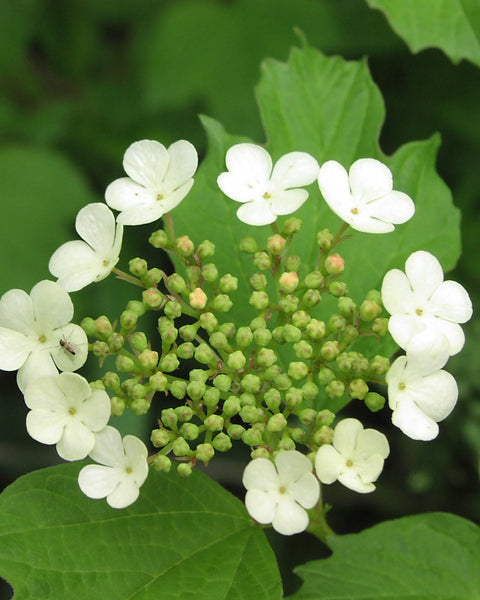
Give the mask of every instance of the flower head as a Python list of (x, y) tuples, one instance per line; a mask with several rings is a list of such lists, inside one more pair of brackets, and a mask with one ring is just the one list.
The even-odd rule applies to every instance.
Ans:
[[(411, 254), (405, 265), (405, 273), (396, 268), (387, 272), (383, 280), (381, 292), (383, 304), (391, 316), (388, 325), (391, 335), (401, 348), (408, 350), (410, 344), (418, 334), (427, 330), (442, 338), (451, 356), (462, 350), (465, 339), (463, 331), (459, 324), (468, 321), (472, 314), (472, 304), (466, 291), (458, 282), (444, 280), (442, 267), (436, 257), (425, 251), (418, 251)], [(425, 336), (425, 340), (432, 339)]]
[(64, 459), (70, 461), (79, 460), (85, 458), (95, 445), (94, 432), (98, 432), (106, 426), (111, 414), (111, 404), (108, 394), (102, 390), (92, 391), (88, 382), (78, 374), (72, 373), (62, 373), (58, 375), (42, 377), (37, 379), (29, 385), (25, 392), (25, 401), (30, 410), (27, 416), (26, 424), (28, 433), (36, 440), (45, 444), (56, 444), (58, 454)]
[(358, 160), (352, 164), (348, 173), (340, 163), (332, 160), (328, 161), (322, 165), (318, 179), (320, 190), (327, 203), (334, 212), (354, 229), (368, 233), (388, 233), (395, 229), (394, 224), (405, 223), (413, 216), (415, 209), (412, 199), (404, 193), (393, 190), (393, 181), (390, 169), (382, 163), (374, 159), (366, 158)]
[(129, 434), (122, 439), (120, 434), (114, 427), (108, 426), (95, 434), (96, 442), (93, 450), (89, 453), (91, 458), (101, 465), (88, 465), (80, 471), (78, 479), (79, 485), (83, 493), (91, 498), (97, 499), (106, 497), (109, 505), (113, 508), (123, 508), (135, 502), (139, 495), (139, 490), (148, 476), (147, 449), (141, 440)]
[(56, 250), (49, 261), (49, 271), (58, 279), (57, 283), (69, 292), (79, 290), (93, 282), (97, 282), (107, 277), (118, 262), (123, 234), (123, 226), (115, 223), (115, 218), (111, 210), (104, 203), (92, 203), (81, 209), (77, 215), (75, 225), (77, 232), (84, 241), (77, 240), (65, 243)]
[(318, 451), (315, 460), (315, 467), (317, 475), (322, 483), (330, 484), (337, 480), (345, 486), (359, 493), (367, 493), (376, 490), (373, 482), (377, 480), (383, 468), (384, 460), (389, 456), (389, 445), (386, 436), (373, 429), (365, 429), (359, 420), (351, 418), (347, 418), (339, 422), (335, 428), (332, 443), (321, 446)]
[(194, 146), (186, 140), (180, 140), (171, 144), (167, 150), (161, 143), (151, 140), (143, 140), (132, 143), (124, 154), (123, 167), (129, 177), (117, 179), (108, 186), (105, 193), (105, 200), (109, 206), (121, 212), (116, 221), (125, 225), (137, 225), (149, 223), (157, 220), (177, 206), (189, 192), (194, 182), (193, 177), (198, 165), (198, 157)]
[(243, 475), (243, 483), (247, 490), (245, 501), (247, 510), (256, 521), (263, 524), (272, 524), (276, 531), (284, 535), (291, 535), (305, 530), (308, 525), (308, 516), (305, 510), (313, 507), (319, 499), (320, 491), (318, 482), (312, 472), (312, 464), (309, 459), (297, 451), (283, 451), (276, 456), (275, 464), (264, 458), (256, 458), (248, 464)]
[[(427, 330), (417, 335), (409, 346), (409, 350), (406, 356), (401, 356), (394, 361), (386, 375), (386, 381), (388, 385), (388, 393), (389, 405), (392, 410), (392, 422), (411, 438), (417, 440), (428, 441), (434, 439), (438, 435), (439, 429), (437, 422), (441, 421), (449, 415), (455, 406), (458, 396), (458, 389), (454, 377), (449, 373), (440, 369), (449, 357), (441, 338)], [(431, 340), (422, 340), (426, 336), (431, 336)], [(425, 346), (431, 348), (429, 352), (424, 351)]]
[(297, 210), (308, 199), (308, 191), (297, 188), (313, 183), (318, 175), (319, 167), (317, 161), (305, 152), (291, 152), (281, 157), (272, 169), (272, 160), (268, 152), (261, 147), (250, 143), (243, 143), (232, 146), (227, 152), (226, 157), (227, 172), (221, 173), (216, 182), (224, 194), (234, 200), (243, 204), (237, 211), (238, 218), (245, 223), (258, 226), (272, 223), (281, 215), (287, 215)]
[(59, 371), (75, 371), (85, 363), (88, 351), (88, 339), (82, 328), (69, 322), (73, 316), (73, 304), (67, 292), (60, 286), (52, 281), (44, 280), (35, 285), (29, 295), (21, 289), (12, 289), (5, 293), (0, 300), (0, 368), (7, 371), (18, 370), (17, 381), (19, 388), (24, 392), (30, 382), (44, 375), (56, 375)]

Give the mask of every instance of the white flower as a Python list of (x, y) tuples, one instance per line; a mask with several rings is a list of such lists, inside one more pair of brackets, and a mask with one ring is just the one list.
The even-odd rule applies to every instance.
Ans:
[(107, 205), (122, 212), (117, 217), (117, 221), (125, 225), (137, 225), (149, 223), (157, 220), (177, 206), (189, 192), (194, 182), (193, 177), (198, 165), (198, 157), (194, 146), (186, 140), (180, 140), (169, 146), (168, 150), (159, 142), (151, 140), (143, 140), (132, 143), (124, 154), (123, 167), (129, 177), (117, 179), (108, 186), (105, 193)]
[(268, 152), (261, 147), (250, 143), (241, 143), (231, 147), (226, 153), (226, 164), (228, 171), (220, 174), (217, 180), (218, 185), (224, 194), (234, 200), (244, 204), (237, 211), (237, 217), (246, 224), (259, 226), (273, 223), (279, 215), (287, 215), (297, 210), (307, 199), (309, 194), (306, 190), (297, 188), (313, 183), (318, 175), (319, 167), (317, 161), (305, 152), (291, 152), (281, 157), (272, 169), (272, 160)]
[[(397, 358), (391, 366), (386, 376), (388, 387), (389, 406), (392, 410), (392, 422), (408, 436), (416, 440), (430, 441), (438, 435), (439, 429), (437, 423), (447, 417), (453, 409), (457, 401), (458, 395), (458, 389), (454, 377), (449, 373), (441, 369), (448, 358), (448, 352), (442, 343), (443, 339), (428, 331), (418, 334), (410, 345), (407, 355)], [(423, 340), (424, 337), (434, 335), (432, 340)], [(425, 346), (433, 349), (428, 352), (424, 351)]]
[(80, 471), (78, 479), (79, 485), (83, 493), (91, 498), (97, 499), (106, 497), (109, 505), (114, 508), (123, 508), (135, 502), (139, 495), (139, 490), (148, 476), (147, 449), (141, 440), (129, 434), (122, 439), (120, 434), (114, 427), (108, 426), (95, 435), (96, 443), (89, 456), (101, 465), (88, 465)]
[(389, 445), (386, 436), (373, 429), (365, 429), (359, 420), (352, 418), (347, 418), (339, 422), (335, 428), (333, 438), (332, 445), (328, 444), (320, 447), (315, 458), (315, 466), (317, 475), (322, 483), (330, 484), (337, 480), (345, 486), (359, 493), (367, 493), (376, 490), (373, 482), (377, 480), (383, 468), (384, 460), (389, 456)]
[(384, 277), (381, 292), (383, 304), (391, 316), (388, 325), (391, 335), (401, 348), (408, 350), (409, 345), (416, 336), (423, 331), (428, 330), (444, 338), (450, 356), (458, 353), (463, 347), (465, 340), (463, 331), (459, 324), (468, 321), (472, 314), (472, 304), (466, 290), (455, 281), (443, 281), (443, 270), (438, 260), (427, 251), (418, 251), (411, 254), (405, 265), (405, 273), (397, 269), (389, 270)]
[(67, 292), (60, 286), (52, 281), (44, 280), (35, 285), (29, 295), (21, 289), (12, 289), (5, 293), (0, 300), (0, 369), (8, 371), (18, 370), (17, 381), (20, 390), (25, 391), (29, 383), (41, 376), (58, 374), (57, 368), (62, 371), (75, 371), (85, 363), (88, 351), (88, 339), (82, 328), (69, 322), (73, 316), (73, 304)]
[(76, 240), (65, 243), (56, 250), (49, 261), (49, 271), (58, 279), (57, 283), (69, 292), (79, 290), (93, 282), (97, 282), (106, 278), (118, 262), (123, 234), (123, 226), (115, 223), (115, 218), (111, 210), (104, 203), (92, 203), (81, 209), (77, 215), (75, 225), (78, 234), (84, 241)]
[(111, 414), (111, 404), (108, 394), (102, 390), (92, 390), (87, 380), (75, 373), (62, 373), (55, 376), (48, 376), (39, 378), (29, 385), (25, 392), (25, 403), (31, 409), (27, 416), (26, 422), (27, 430), (31, 437), (40, 442), (48, 445), (55, 444), (58, 454), (64, 459), (70, 461), (79, 460), (85, 458), (95, 445), (95, 438), (93, 432), (98, 432), (106, 426)]
[(328, 161), (322, 165), (318, 179), (320, 190), (327, 203), (334, 212), (354, 229), (368, 233), (388, 233), (395, 229), (394, 224), (404, 223), (412, 217), (415, 211), (415, 207), (411, 198), (404, 193), (393, 190), (393, 181), (390, 169), (382, 163), (374, 159), (365, 158), (358, 160), (352, 164), (348, 173), (340, 163), (332, 160)]
[(243, 475), (243, 483), (247, 491), (245, 501), (247, 510), (252, 517), (261, 524), (267, 524), (272, 523), (274, 529), (279, 533), (285, 535), (290, 535), (304, 531), (308, 525), (309, 520), (305, 509), (310, 509), (317, 503), (320, 493), (319, 484), (312, 472), (312, 464), (310, 460), (298, 451), (283, 451), (276, 456), (274, 465), (270, 460), (263, 458), (254, 459), (247, 466)]

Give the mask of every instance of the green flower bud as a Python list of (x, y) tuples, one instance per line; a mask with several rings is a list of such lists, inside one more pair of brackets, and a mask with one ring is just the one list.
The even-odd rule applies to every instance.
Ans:
[(278, 450), (281, 451), (288, 451), (295, 450), (295, 443), (292, 439), (288, 437), (284, 437), (279, 443), (278, 446)]
[(95, 331), (94, 335), (100, 339), (107, 340), (113, 332), (113, 328), (108, 317), (104, 316), (99, 316), (95, 321)]
[(202, 462), (207, 463), (214, 457), (215, 451), (212, 445), (208, 443), (202, 443), (197, 446), (196, 451), (196, 459)]
[(249, 254), (253, 254), (257, 252), (258, 251), (258, 247), (257, 243), (254, 238), (250, 236), (243, 237), (240, 241), (239, 247), (242, 252)]
[(179, 361), (176, 355), (172, 353), (169, 353), (164, 356), (161, 359), (158, 366), (161, 371), (169, 373), (175, 371), (179, 366)]
[(131, 310), (126, 310), (121, 313), (120, 318), (120, 324), (122, 328), (127, 331), (133, 330), (137, 323), (138, 318), (138, 314)]
[(255, 273), (250, 277), (249, 282), (252, 288), (257, 291), (265, 290), (265, 289), (267, 285), (267, 281), (266, 276), (262, 273)]
[(90, 387), (92, 391), (101, 390), (101, 391), (105, 391), (105, 386), (102, 380), (100, 379), (101, 380), (97, 380), (90, 382)]
[(262, 433), (258, 429), (254, 428), (249, 428), (244, 431), (241, 438), (244, 443), (249, 446), (253, 447), (262, 444)]
[(292, 294), (288, 294), (280, 299), (278, 303), (279, 308), (282, 312), (287, 313), (292, 313), (296, 311), (298, 307), (299, 300), (296, 296)]
[(222, 431), (224, 424), (224, 419), (220, 415), (212, 414), (207, 417), (204, 421), (204, 425), (207, 431)]
[(357, 353), (357, 355), (354, 360), (352, 365), (352, 369), (353, 373), (361, 376), (365, 376), (368, 372), (369, 368), (369, 364), (368, 360), (361, 354)]
[(141, 368), (148, 371), (155, 369), (159, 359), (158, 352), (147, 349), (139, 354), (138, 359)]
[(103, 375), (102, 380), (106, 388), (113, 391), (119, 389), (120, 385), (120, 380), (118, 376), (115, 372), (107, 372)]
[(237, 371), (243, 369), (246, 363), (246, 358), (241, 351), (235, 351), (228, 356), (227, 363), (229, 368)]
[(115, 364), (117, 371), (124, 373), (135, 372), (135, 364), (133, 360), (129, 357), (118, 355), (116, 358)]
[(322, 426), (330, 426), (333, 422), (335, 418), (335, 414), (329, 410), (328, 409), (324, 409), (324, 410), (319, 411), (316, 418), (316, 422), (317, 426), (321, 427)]
[(249, 392), (254, 393), (258, 392), (261, 386), (261, 381), (259, 377), (252, 374), (248, 374), (243, 377), (241, 381), (241, 385), (243, 390)]
[(313, 381), (307, 381), (302, 387), (301, 389), (304, 400), (311, 401), (318, 397), (319, 391), (319, 389)]
[(232, 383), (231, 379), (228, 375), (224, 374), (218, 374), (213, 381), (214, 388), (215, 387), (221, 392), (225, 393), (229, 391)]
[(258, 408), (254, 406), (244, 406), (239, 413), (244, 423), (257, 423), (265, 420), (265, 415), (263, 410)]
[(339, 380), (332, 380), (325, 388), (327, 394), (330, 399), (334, 399), (342, 397), (345, 391), (345, 386), (343, 382)]
[(215, 311), (223, 313), (227, 312), (233, 307), (233, 303), (228, 295), (224, 294), (218, 294), (213, 300), (212, 306)]
[(220, 278), (219, 284), (219, 288), (221, 293), (228, 294), (233, 292), (238, 289), (238, 278), (231, 275), (231, 274), (227, 274)]
[(167, 473), (171, 470), (172, 463), (169, 457), (165, 456), (166, 455), (157, 454), (152, 462), (152, 466), (156, 472), (162, 472)]
[(323, 274), (319, 271), (315, 271), (308, 273), (304, 280), (304, 285), (306, 288), (315, 289), (323, 287), (324, 283), (324, 278)]
[(296, 428), (292, 428), (289, 432), (291, 437), (293, 441), (297, 443), (306, 444), (308, 438), (307, 434), (302, 428), (298, 427)]
[(256, 353), (255, 358), (255, 365), (262, 367), (268, 367), (274, 364), (278, 360), (277, 356), (273, 350), (269, 348), (260, 348), (258, 352)]
[(203, 290), (199, 287), (197, 287), (188, 295), (189, 303), (191, 307), (197, 310), (202, 310), (206, 307), (208, 300), (207, 296)]
[(162, 230), (157, 230), (151, 234), (148, 241), (153, 247), (158, 248), (164, 248), (168, 246), (168, 239), (166, 233)]
[(129, 270), (134, 276), (138, 277), (142, 277), (146, 273), (148, 266), (147, 261), (141, 258), (134, 258), (129, 261)]
[(131, 402), (130, 407), (133, 414), (137, 416), (141, 416), (146, 415), (148, 411), (151, 403), (145, 398), (137, 398)]
[(148, 348), (148, 340), (144, 332), (136, 332), (127, 337), (130, 345), (134, 351), (141, 352)]
[(111, 412), (112, 416), (121, 416), (123, 413), (125, 409), (125, 401), (121, 398), (115, 396), (110, 398), (111, 404)]
[(202, 277), (201, 268), (195, 265), (190, 265), (186, 267), (186, 273), (188, 281), (194, 286), (198, 286), (201, 280)]
[(249, 392), (244, 391), (240, 394), (239, 398), (242, 406), (256, 406), (256, 398), (254, 394)]
[(287, 374), (283, 373), (281, 373), (274, 378), (274, 383), (276, 388), (283, 391), (288, 389), (290, 388), (292, 384), (290, 379)]
[(272, 262), (270, 257), (265, 251), (255, 252), (254, 256), (253, 261), (256, 268), (261, 271), (267, 270), (271, 268)]
[(143, 302), (136, 300), (132, 300), (127, 303), (126, 310), (134, 312), (137, 316), (141, 316), (146, 313), (146, 309), (143, 303)]
[(161, 269), (156, 268), (152, 268), (146, 272), (142, 279), (144, 284), (149, 287), (157, 286), (163, 278), (165, 274)]
[(270, 302), (268, 294), (264, 291), (253, 291), (249, 299), (249, 304), (259, 311), (264, 309), (268, 307)]
[(189, 445), (186, 440), (182, 437), (177, 437), (179, 438), (175, 439), (172, 445), (172, 450), (175, 456), (180, 457), (191, 456), (191, 450)]
[(284, 250), (286, 245), (286, 241), (283, 237), (278, 234), (274, 234), (268, 238), (267, 243), (267, 247), (270, 252), (274, 255), (280, 255)]
[(267, 423), (267, 430), (271, 432), (279, 432), (285, 429), (287, 425), (287, 421), (283, 414), (277, 413), (270, 418)]
[(203, 396), (203, 404), (209, 408), (214, 408), (217, 406), (220, 399), (220, 393), (218, 389), (211, 387), (207, 387), (207, 388)]
[(278, 326), (273, 329), (272, 334), (273, 339), (279, 344), (281, 344), (285, 342), (284, 328), (283, 326)]
[(344, 352), (339, 354), (336, 361), (338, 367), (341, 372), (346, 373), (350, 373), (352, 369), (355, 356), (353, 352)]
[(200, 315), (199, 320), (200, 325), (204, 329), (209, 333), (213, 333), (218, 325), (218, 320), (212, 312), (207, 312)]
[(377, 289), (373, 289), (368, 292), (366, 296), (366, 300), (375, 302), (378, 304), (382, 305), (382, 300), (380, 291), (376, 290)]
[(264, 395), (264, 401), (266, 405), (272, 412), (276, 412), (279, 408), (281, 403), (281, 393), (276, 388), (270, 388)]
[(344, 272), (344, 259), (337, 253), (331, 255), (327, 256), (324, 262), (324, 266), (325, 272), (329, 275), (338, 275)]
[(290, 387), (285, 395), (285, 403), (287, 407), (291, 409), (295, 408), (301, 404), (303, 400), (302, 390), (294, 387)]
[(189, 377), (190, 381), (199, 381), (203, 383), (206, 383), (208, 379), (209, 375), (209, 374), (208, 370), (198, 369), (199, 368), (195, 369), (192, 369), (189, 374)]
[(197, 401), (201, 399), (206, 389), (206, 384), (202, 381), (195, 380), (191, 381), (187, 384), (187, 392), (190, 397), (193, 400)]
[(320, 340), (325, 336), (326, 332), (326, 326), (324, 322), (316, 319), (312, 319), (306, 327), (306, 332), (310, 339), (315, 340)]
[(176, 428), (178, 417), (174, 409), (172, 408), (168, 408), (161, 411), (161, 420), (164, 425), (169, 428), (172, 429)]
[(312, 308), (316, 306), (320, 303), (322, 299), (321, 295), (319, 291), (315, 289), (307, 289), (304, 293), (302, 297), (302, 302), (304, 306), (308, 308)]
[(323, 359), (328, 362), (335, 360), (339, 354), (340, 351), (338, 342), (336, 340), (332, 340), (324, 343), (320, 350), (320, 354)]
[(293, 348), (295, 353), (297, 357), (301, 359), (306, 360), (312, 357), (313, 353), (313, 348), (310, 343), (304, 340), (300, 340), (300, 341), (294, 344)]
[(199, 363), (208, 365), (210, 363), (214, 360), (214, 355), (213, 351), (209, 345), (205, 343), (201, 343), (196, 347), (194, 356)]
[(187, 294), (187, 286), (185, 281), (182, 276), (181, 277), (178, 273), (174, 273), (167, 277), (166, 284), (168, 289), (173, 293), (183, 295)]
[(266, 319), (260, 316), (255, 318), (250, 322), (250, 327), (252, 331), (253, 332), (261, 328), (267, 328), (267, 324)]
[(230, 417), (234, 416), (240, 412), (241, 408), (241, 404), (238, 398), (234, 396), (230, 396), (223, 404), (223, 412), (226, 417)]
[(215, 282), (218, 278), (219, 273), (217, 268), (215, 264), (211, 263), (207, 263), (209, 264), (205, 264), (202, 268), (202, 275), (205, 281), (211, 283)]
[(227, 430), (227, 433), (230, 438), (234, 440), (238, 440), (242, 439), (242, 437), (245, 431), (245, 429), (242, 425), (236, 424), (230, 424)]
[(212, 445), (216, 451), (217, 450), (221, 452), (225, 452), (231, 449), (232, 445), (231, 440), (229, 436), (222, 432), (217, 434), (212, 441)]
[(273, 381), (276, 376), (282, 373), (282, 368), (275, 364), (265, 369), (264, 374), (264, 378), (269, 381)]
[(349, 384), (349, 394), (351, 398), (360, 400), (364, 399), (369, 390), (368, 386), (363, 379), (353, 379)]
[(154, 429), (151, 433), (150, 440), (154, 447), (160, 448), (165, 446), (171, 441), (172, 437), (172, 433), (164, 429)]
[(199, 428), (196, 424), (187, 422), (182, 425), (180, 429), (180, 434), (185, 440), (192, 441), (198, 438), (200, 432)]
[(301, 260), (300, 256), (296, 255), (290, 255), (286, 257), (285, 263), (285, 267), (287, 271), (291, 271), (298, 272), (300, 268), (301, 262)]
[(182, 308), (179, 302), (175, 300), (170, 300), (166, 302), (164, 308), (164, 312), (167, 317), (172, 320), (177, 318), (181, 316), (182, 312)]
[(373, 321), (382, 311), (382, 306), (376, 302), (369, 300), (365, 300), (361, 305), (359, 315), (361, 320), (365, 322)]
[(270, 453), (268, 449), (264, 447), (260, 447), (255, 449), (249, 454), (252, 460), (259, 458), (263, 458), (270, 459)]
[(329, 251), (331, 248), (333, 243), (334, 237), (332, 233), (327, 229), (323, 229), (317, 233), (317, 243), (323, 251)]
[(317, 413), (315, 410), (308, 408), (300, 411), (298, 415), (299, 418), (302, 423), (309, 426), (314, 424), (316, 419)]
[(305, 310), (300, 310), (293, 313), (292, 318), (292, 324), (296, 327), (300, 329), (305, 329), (305, 328), (311, 320), (310, 316)]
[(216, 349), (229, 351), (228, 350), (231, 348), (226, 337), (222, 332), (216, 331), (209, 336), (209, 342), (212, 347)]
[(327, 286), (327, 288), (330, 294), (336, 297), (339, 297), (344, 296), (348, 294), (348, 288), (346, 283), (338, 281), (331, 281)]
[(338, 314), (333, 314), (329, 320), (328, 327), (329, 331), (333, 333), (337, 333), (344, 330), (347, 324), (345, 317)]
[(152, 391), (160, 391), (162, 392), (167, 390), (168, 385), (168, 381), (165, 375), (160, 372), (158, 372), (149, 377), (149, 386)]
[(186, 394), (186, 390), (187, 384), (185, 381), (180, 381), (174, 380), (176, 381), (171, 382), (169, 389), (170, 393), (176, 398), (181, 400), (185, 398)]
[(279, 289), (284, 292), (288, 294), (292, 293), (297, 289), (299, 282), (298, 274), (293, 271), (289, 272), (285, 272), (280, 276), (279, 281)]
[(373, 375), (380, 376), (386, 374), (390, 367), (390, 362), (388, 358), (378, 355), (377, 355), (370, 361), (369, 368), (369, 373)]
[(129, 390), (129, 395), (133, 400), (145, 398), (146, 394), (147, 394), (147, 390), (145, 386), (139, 383), (137, 383), (131, 387), (130, 392)]
[(219, 331), (223, 333), (227, 338), (227, 339), (231, 339), (235, 334), (236, 330), (235, 324), (230, 322), (225, 322), (227, 323), (222, 323), (219, 327)]
[(210, 259), (214, 255), (215, 251), (215, 244), (209, 241), (210, 240), (206, 240), (199, 244), (197, 249), (197, 253), (199, 257), (202, 261)]
[(376, 412), (380, 410), (384, 407), (385, 403), (385, 398), (381, 395), (375, 392), (370, 392), (365, 396), (364, 401), (366, 405), (372, 412)]
[(385, 336), (388, 331), (388, 323), (389, 319), (384, 317), (379, 317), (374, 320), (371, 327), (372, 331), (376, 334), (380, 336)]
[(283, 328), (283, 333), (285, 341), (290, 343), (294, 343), (298, 342), (301, 338), (302, 334), (300, 330), (296, 326), (290, 324), (286, 324)]
[(191, 475), (192, 473), (192, 467), (190, 463), (179, 463), (177, 466), (177, 472), (179, 476), (183, 477), (187, 477)]
[(288, 374), (292, 379), (297, 380), (303, 379), (308, 373), (308, 366), (303, 362), (295, 361), (297, 362), (291, 362), (288, 367)]
[(269, 329), (265, 328), (257, 328), (253, 333), (253, 338), (256, 345), (261, 346), (267, 346), (271, 342), (272, 338), (272, 333)]
[(301, 227), (302, 227), (302, 223), (301, 219), (295, 217), (291, 217), (285, 221), (283, 225), (283, 231), (285, 235), (293, 235), (299, 231), (300, 231)]
[(314, 443), (320, 446), (327, 444), (331, 444), (333, 440), (333, 433), (334, 433), (332, 428), (327, 426), (322, 426), (319, 430), (315, 432), (313, 437)]
[(163, 294), (155, 287), (151, 287), (142, 293), (142, 297), (144, 305), (148, 308), (154, 310), (158, 310), (163, 305), (165, 298)]
[(249, 346), (253, 339), (253, 335), (252, 331), (249, 327), (243, 326), (239, 327), (236, 333), (236, 342), (238, 347), (243, 350)]
[(359, 333), (357, 329), (357, 328), (352, 325), (347, 325), (344, 330), (342, 336), (342, 340), (343, 344), (349, 345), (350, 344), (358, 337)]
[(179, 254), (184, 257), (188, 257), (193, 255), (195, 249), (194, 244), (190, 238), (186, 235), (182, 235), (175, 240), (175, 246)]
[(176, 414), (178, 418), (178, 420), (186, 422), (191, 420), (193, 417), (194, 413), (192, 409), (188, 406), (179, 406), (174, 409)]
[(88, 336), (92, 337), (96, 335), (95, 330), (95, 322), (93, 318), (89, 317), (85, 317), (81, 322), (80, 325), (85, 332)]
[(182, 344), (180, 344), (177, 348), (177, 357), (183, 360), (187, 360), (193, 358), (195, 350), (195, 346), (190, 342), (186, 342)]
[(319, 370), (317, 378), (320, 384), (320, 385), (324, 386), (331, 382), (331, 381), (335, 379), (335, 374), (331, 369), (324, 367)]
[(357, 307), (354, 301), (349, 297), (344, 296), (339, 298), (337, 302), (338, 309), (341, 315), (350, 320), (356, 313)]

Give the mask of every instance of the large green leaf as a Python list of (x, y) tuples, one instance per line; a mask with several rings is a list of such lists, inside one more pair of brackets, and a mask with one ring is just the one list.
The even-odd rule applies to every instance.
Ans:
[(0, 495), (0, 574), (14, 586), (16, 600), (90, 600), (95, 597), (104, 600), (187, 600), (238, 600), (242, 599), (271, 600), (281, 598), (281, 583), (274, 556), (261, 529), (255, 526), (238, 500), (206, 476), (196, 471), (191, 478), (183, 479), (174, 473), (168, 475), (152, 473), (142, 489), (140, 498), (134, 505), (122, 510), (111, 509), (104, 500), (94, 501), (84, 496), (78, 488), (77, 479), (79, 463), (53, 467), (32, 473), (19, 479)]
[(480, 600), (480, 528), (472, 522), (450, 514), (432, 513), (409, 517), (382, 523), (358, 534), (330, 538), (333, 555), (325, 560), (309, 562), (295, 570), (305, 580), (300, 590), (290, 600), (397, 600)]
[(395, 32), (404, 39), (414, 53), (429, 47), (437, 47), (447, 54), (455, 63), (465, 58), (480, 67), (480, 6), (477, 0), (366, 0), (371, 7), (383, 11)]

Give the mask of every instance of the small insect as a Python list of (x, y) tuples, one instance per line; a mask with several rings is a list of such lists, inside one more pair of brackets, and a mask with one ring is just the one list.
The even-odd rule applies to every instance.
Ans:
[(76, 347), (63, 338), (59, 339), (59, 343), (62, 349), (72, 357), (76, 355), (78, 351)]

